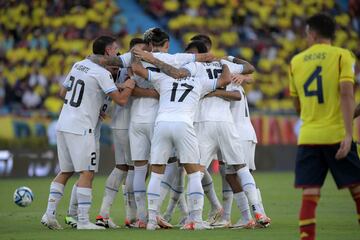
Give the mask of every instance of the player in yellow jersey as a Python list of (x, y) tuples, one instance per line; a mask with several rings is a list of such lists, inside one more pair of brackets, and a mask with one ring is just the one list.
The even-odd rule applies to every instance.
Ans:
[(320, 194), (320, 190), (329, 169), (333, 176), (338, 188), (348, 187), (356, 204), (358, 217), (360, 222), (360, 163), (355, 144), (352, 140), (352, 122), (354, 111), (354, 98), (353, 94), (355, 58), (349, 50), (331, 46), (331, 40), (335, 31), (335, 23), (331, 17), (325, 14), (317, 14), (307, 19), (306, 34), (310, 47), (292, 58), (290, 66), (290, 94), (294, 99), (296, 108), (303, 123), (300, 129), (296, 161), (295, 182), (296, 187), (303, 188), (302, 203), (300, 211), (300, 240), (315, 240), (315, 213)]

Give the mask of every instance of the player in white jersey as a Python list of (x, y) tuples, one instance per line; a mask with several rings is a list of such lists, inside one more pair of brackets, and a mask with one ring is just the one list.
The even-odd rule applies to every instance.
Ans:
[[(80, 176), (77, 185), (76, 193), (78, 204), (78, 220), (77, 229), (104, 229), (89, 222), (89, 210), (91, 205), (92, 193), (92, 181), (94, 174), (98, 167), (96, 148), (95, 129), (98, 122), (100, 110), (106, 94), (110, 96), (116, 103), (122, 105), (126, 104), (135, 84), (131, 79), (127, 83), (127, 88), (121, 92), (119, 92), (114, 82), (110, 72), (87, 59), (74, 63), (74, 65), (65, 80), (60, 94), (64, 97), (64, 104), (59, 117), (57, 128), (57, 139), (58, 155), (60, 166), (60, 172), (51, 183), (47, 209), (41, 220), (41, 223), (51, 229), (60, 229), (62, 228), (56, 219), (56, 214), (57, 206), (63, 195), (65, 185), (74, 172), (79, 172)], [(94, 41), (93, 46), (93, 53), (100, 54), (105, 51), (112, 52), (118, 52), (118, 47), (114, 38), (106, 36), (101, 36)]]
[[(197, 105), (200, 97), (220, 86), (224, 86), (230, 82), (230, 77), (228, 69), (226, 65), (223, 66), (224, 75), (217, 81), (216, 79), (210, 80), (199, 75), (201, 63), (189, 63), (181, 68), (188, 74), (180, 80), (176, 80), (163, 73), (148, 71), (139, 64), (133, 64), (132, 68), (135, 73), (147, 78), (154, 83), (155, 88), (160, 90), (160, 105), (156, 121), (156, 125), (152, 142), (151, 159), (152, 169), (151, 178), (148, 187), (148, 197), (149, 219), (147, 229), (154, 230), (158, 225), (163, 224), (159, 220), (159, 212), (160, 186), (166, 164), (174, 146), (177, 150), (180, 161), (184, 166), (188, 174), (188, 183), (189, 223), (184, 225), (184, 229), (201, 229), (208, 228), (202, 220), (202, 211), (204, 198), (201, 183), (201, 178), (199, 162), (200, 158), (197, 139), (193, 126), (193, 121)], [(162, 70), (162, 66), (166, 65), (169, 70), (178, 70), (149, 54), (148, 60)]]
[[(239, 133), (242, 141), (241, 141), (244, 151), (246, 164), (248, 165), (251, 172), (256, 169), (254, 159), (255, 161), (255, 149), (257, 141), (256, 134), (251, 122), (250, 118), (249, 109), (244, 89), (241, 85), (242, 82), (247, 83), (252, 82), (252, 77), (248, 75), (239, 75), (234, 77), (237, 84), (232, 84), (228, 86), (230, 90), (237, 91), (241, 94), (242, 100), (237, 102), (231, 102), (230, 108), (234, 119), (234, 122)], [(249, 204), (245, 194), (238, 181), (236, 173), (232, 170), (227, 170), (227, 180), (231, 185), (233, 189), (234, 193), (234, 198), (237, 199), (237, 204), (241, 212), (242, 218), (232, 227), (240, 228), (244, 228), (249, 227), (248, 221), (252, 219), (249, 207)], [(266, 216), (262, 202), (261, 192), (257, 187), (257, 192), (259, 201), (259, 205), (265, 215)], [(267, 228), (270, 224), (270, 219), (266, 217), (267, 219), (268, 223), (262, 226)]]
[[(133, 184), (134, 170), (133, 163), (131, 159), (130, 144), (128, 131), (130, 120), (130, 112), (132, 101), (132, 97), (125, 106), (116, 105), (112, 119), (111, 126), (113, 134), (113, 140), (115, 152), (115, 167), (109, 176), (106, 181), (104, 195), (99, 214), (96, 218), (96, 225), (103, 226), (109, 228), (117, 228), (118, 226), (114, 223), (110, 217), (110, 208), (119, 189), (121, 183), (123, 183), (126, 177), (125, 185), (122, 186), (126, 213), (125, 225), (130, 226), (130, 224), (136, 220), (136, 208), (133, 190)], [(121, 68), (118, 73), (117, 82), (121, 86), (129, 76), (128, 75), (128, 68)], [(145, 44), (143, 40), (139, 38), (135, 38), (130, 41), (130, 49), (135, 46), (144, 47)], [(137, 95), (147, 90), (143, 89), (140, 89), (136, 87), (132, 93)]]

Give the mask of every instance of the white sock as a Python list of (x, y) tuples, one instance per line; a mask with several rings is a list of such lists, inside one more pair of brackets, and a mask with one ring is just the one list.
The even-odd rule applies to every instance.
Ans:
[(202, 187), (204, 191), (204, 192), (209, 200), (211, 205), (211, 208), (212, 210), (221, 209), (222, 207), (217, 197), (214, 187), (211, 175), (210, 174), (207, 170), (205, 170), (204, 175), (202, 179)]
[[(183, 195), (184, 187), (184, 171), (183, 167), (177, 167), (175, 172), (176, 176), (172, 183), (172, 190), (170, 193), (170, 198), (166, 211), (164, 215), (170, 217), (173, 215), (175, 208), (177, 205), (182, 195), (184, 200), (185, 200), (184, 193)], [(182, 216), (186, 216), (188, 215), (188, 211), (187, 206), (185, 201), (185, 209), (183, 208), (182, 207), (181, 212)]]
[(159, 210), (158, 212), (160, 201), (160, 187), (164, 174), (160, 174), (152, 172), (150, 180), (148, 186), (147, 193), (148, 201), (149, 221), (157, 222), (156, 218), (159, 214)]
[(222, 219), (228, 221), (232, 220), (231, 219), (231, 213), (233, 198), (233, 192), (230, 186), (226, 180), (225, 165), (223, 164), (221, 165), (220, 166), (220, 172), (222, 179), (222, 189), (223, 203), (224, 213)]
[(71, 196), (69, 204), (68, 212), (68, 216), (72, 216), (73, 217), (77, 216), (78, 205), (77, 194), (77, 187), (76, 182), (73, 186), (71, 194)]
[(188, 174), (188, 186), (187, 195), (189, 206), (188, 204), (189, 210), (189, 220), (192, 221), (198, 222), (202, 222), (202, 213), (204, 202), (204, 192), (201, 183), (201, 175), (200, 171), (190, 174)]
[(46, 211), (47, 215), (55, 217), (58, 204), (61, 199), (63, 195), (64, 189), (64, 185), (60, 183), (56, 182), (51, 182), (50, 186), (50, 190), (48, 199), (48, 203)]
[(247, 167), (243, 167), (237, 171), (237, 176), (239, 177), (241, 184), (242, 187), (254, 212), (263, 214), (263, 213), (259, 204), (259, 200), (257, 191), (255, 181), (248, 168)]
[(260, 207), (263, 213), (266, 215), (262, 201), (262, 198), (261, 193), (259, 188), (257, 188), (257, 191), (259, 202)]
[(240, 210), (243, 222), (245, 223), (249, 222), (252, 218), (249, 206), (248, 199), (245, 193), (244, 192), (240, 192), (238, 193), (234, 193), (233, 196), (236, 202), (238, 209)]
[(78, 222), (82, 224), (85, 224), (89, 222), (89, 210), (91, 206), (92, 200), (92, 189), (90, 188), (77, 187), (78, 208)]
[(128, 206), (127, 197), (127, 192), (126, 185), (123, 183), (121, 186), (122, 190), (123, 199), (123, 203), (125, 210), (125, 214), (127, 211)]
[(137, 215), (138, 219), (144, 222), (147, 222), (147, 218), (146, 197), (146, 190), (145, 179), (147, 172), (147, 164), (143, 166), (135, 166), (134, 169), (134, 182), (133, 187), (135, 199), (137, 210)]
[(131, 221), (135, 221), (136, 219), (136, 206), (133, 188), (134, 174), (134, 170), (128, 170), (128, 172), (126, 180), (126, 198), (127, 196), (126, 202), (127, 200), (126, 209), (126, 218)]
[(110, 213), (110, 209), (113, 203), (117, 193), (123, 180), (126, 176), (127, 172), (119, 169), (118, 168), (114, 168), (111, 173), (107, 178), (104, 192), (104, 196), (102, 202), (99, 215), (100, 215), (105, 218), (109, 218)]
[(160, 195), (159, 206), (160, 208), (162, 204), (164, 199), (165, 199), (167, 194), (171, 188), (171, 184), (174, 180), (174, 176), (176, 176), (177, 164), (177, 162), (175, 162), (167, 164), (165, 170), (162, 182), (161, 181)]

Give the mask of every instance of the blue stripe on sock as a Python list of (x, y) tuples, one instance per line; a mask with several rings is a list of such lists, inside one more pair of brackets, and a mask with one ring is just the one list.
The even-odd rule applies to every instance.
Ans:
[(256, 186), (256, 185), (252, 183), (248, 183), (246, 184), (245, 184), (241, 187), (243, 188), (248, 185), (251, 185)]
[(78, 202), (78, 205), (91, 205), (91, 202)]
[(213, 182), (209, 182), (211, 183), (203, 184), (202, 187), (210, 186), (209, 185), (213, 184)]
[(197, 195), (195, 194), (200, 195), (204, 196), (204, 194), (200, 192), (194, 192), (186, 194), (190, 196), (191, 195)]
[(147, 195), (156, 196), (160, 197), (160, 194), (150, 193), (148, 191)]
[(169, 183), (162, 181), (161, 183), (165, 184), (166, 185), (173, 191), (176, 193), (181, 194), (182, 192), (183, 191), (178, 191), (173, 188)]
[(57, 194), (62, 196), (64, 195), (60, 192), (50, 192), (50, 194)]
[(234, 192), (231, 190), (222, 190), (223, 194), (225, 192)]
[(134, 192), (128, 192), (125, 194), (134, 194)]
[(134, 189), (134, 193), (146, 193), (146, 190), (137, 190), (135, 191)]
[(113, 188), (111, 188), (107, 186), (104, 187), (106, 188), (113, 191), (117, 192), (119, 191)]

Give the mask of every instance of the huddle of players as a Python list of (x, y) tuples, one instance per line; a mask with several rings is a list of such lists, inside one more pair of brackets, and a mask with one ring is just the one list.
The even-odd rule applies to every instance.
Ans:
[[(75, 64), (64, 82), (66, 88), (62, 92), (65, 99), (58, 125), (58, 152), (61, 171), (51, 184), (47, 210), (40, 222), (52, 229), (61, 229), (55, 217), (57, 205), (62, 196), (64, 185), (74, 172), (80, 172), (80, 177), (73, 187), (66, 223), (79, 229), (99, 229), (119, 227), (110, 219), (110, 208), (119, 189), (124, 180), (123, 191), (126, 204), (126, 217), (125, 224), (130, 227), (145, 228), (152, 230), (159, 228), (171, 228), (170, 219), (176, 205), (180, 207), (183, 216), (181, 223), (183, 230), (209, 229), (216, 227), (253, 228), (257, 226), (267, 227), (270, 223), (261, 202), (261, 196), (250, 171), (255, 170), (254, 159), (256, 136), (250, 121), (245, 92), (239, 83), (251, 81), (251, 77), (245, 75), (253, 72), (254, 68), (248, 62), (232, 57), (219, 60), (210, 55), (211, 41), (206, 35), (196, 35), (186, 48), (185, 52), (172, 55), (167, 53), (169, 46), (169, 36), (159, 28), (151, 28), (144, 33), (144, 39), (134, 39), (131, 45), (132, 51), (116, 57), (118, 47), (114, 38), (103, 36), (95, 40), (92, 56)], [(106, 181), (105, 191), (99, 215), (96, 219), (96, 225), (89, 221), (89, 210), (91, 203), (91, 184), (94, 172), (98, 166), (98, 142), (96, 138), (100, 123), (98, 109), (102, 109), (102, 117), (109, 103), (103, 104), (106, 94), (117, 104), (112, 121), (116, 165)], [(221, 166), (223, 194), (223, 205), (217, 199), (211, 176), (206, 169), (217, 155), (225, 162)], [(236, 199), (242, 218), (232, 226), (230, 220), (232, 199)], [(203, 221), (202, 214), (205, 194), (212, 205), (208, 221)], [(163, 218), (159, 211), (166, 194), (170, 191), (171, 196), (167, 210)], [(184, 168), (188, 178), (186, 201), (183, 193), (184, 187)], [(116, 85), (109, 73), (120, 67)], [(151, 166), (151, 174), (147, 190), (145, 183), (149, 163)], [(97, 43), (103, 47), (101, 51), (96, 50)], [(249, 205), (251, 205), (255, 220), (253, 220)]]

